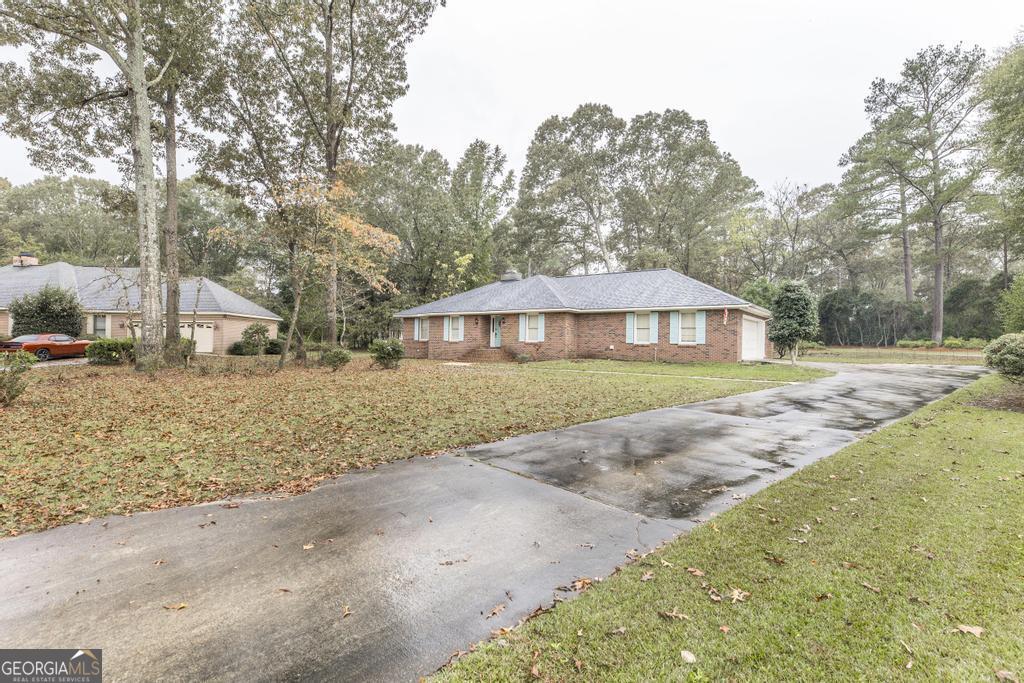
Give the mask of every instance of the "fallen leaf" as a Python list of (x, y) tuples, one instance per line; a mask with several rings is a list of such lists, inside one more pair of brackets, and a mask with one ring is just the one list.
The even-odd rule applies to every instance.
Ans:
[(539, 671), (539, 667), (535, 664), (531, 668), (530, 673), (533, 678), (540, 679), (541, 675)]
[(745, 601), (750, 595), (750, 593), (738, 588), (734, 588), (731, 592), (729, 596), (731, 598), (732, 604)]
[(290, 589), (286, 588), (278, 588), (277, 590), (282, 593), (290, 593), (291, 591)]
[(669, 567), (675, 566), (671, 563), (663, 559), (659, 560), (661, 561), (662, 566)]
[(502, 603), (495, 606), (490, 612), (486, 618), (489, 619), (498, 615), (506, 609), (506, 604)]
[(980, 638), (984, 631), (983, 627), (960, 624), (953, 631), (961, 633), (974, 635), (976, 637)]
[(703, 576), (706, 574), (698, 568), (694, 567), (688, 567), (686, 571), (692, 575), (698, 577)]
[(575, 658), (574, 661), (574, 665), (576, 669), (578, 672), (582, 672), (584, 665), (581, 659)]
[(188, 607), (188, 603), (182, 602), (180, 603), (172, 604), (168, 605), (164, 605), (163, 608), (168, 610), (177, 611), (185, 609)]
[(1019, 683), (1017, 676), (1013, 673), (1009, 671), (1005, 670), (998, 670), (994, 672), (997, 680), (1000, 681), (1004, 681), (1010, 683)]
[(342, 617), (343, 619), (348, 617), (352, 615), (353, 613), (348, 605), (344, 605), (342, 611)]
[(881, 590), (881, 589), (873, 586), (866, 582), (862, 582), (862, 586), (867, 589), (877, 594), (880, 594)]
[(308, 543), (310, 544), (305, 544), (302, 546), (303, 550), (309, 550), (314, 548), (316, 544), (312, 543)]
[(690, 619), (687, 615), (680, 613), (674, 608), (670, 611), (664, 611), (658, 612), (659, 616), (666, 619), (675, 620), (685, 620), (689, 621)]
[(230, 503), (222, 504), (220, 507), (227, 509), (236, 509), (238, 508), (240, 504), (236, 502), (232, 502)]
[(689, 664), (693, 664), (697, 662), (695, 655), (691, 652), (687, 650), (681, 650), (681, 657), (683, 661)]
[(153, 562), (154, 566), (159, 566), (165, 564), (167, 560), (162, 559), (158, 559)]
[(731, 628), (726, 625), (720, 625), (719, 630), (724, 634), (728, 634)]
[(623, 626), (621, 626), (609, 632), (609, 635), (624, 635), (626, 632), (626, 628)]
[(816, 596), (815, 600), (819, 602), (825, 600), (830, 599), (834, 596), (830, 593), (826, 593)]
[(640, 581), (645, 582), (652, 580), (654, 577), (654, 573), (650, 571), (649, 571), (647, 572), (646, 572), (641, 576)]

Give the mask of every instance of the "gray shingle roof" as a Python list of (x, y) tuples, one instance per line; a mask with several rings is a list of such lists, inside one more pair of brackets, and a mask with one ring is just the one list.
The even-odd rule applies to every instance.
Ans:
[[(44, 265), (21, 267), (11, 265), (0, 267), (0, 309), (8, 308), (12, 300), (37, 291), (48, 284), (73, 291), (86, 311), (122, 311), (137, 310), (139, 301), (138, 268), (110, 268), (74, 266), (62, 261)], [(182, 278), (180, 304), (182, 311), (195, 310), (206, 313), (219, 313), (268, 318), (280, 321), (280, 317), (268, 310), (206, 278)], [(161, 297), (166, 301), (166, 286)], [(197, 289), (200, 296), (196, 305)]]
[(749, 302), (669, 269), (650, 270), (561, 277), (556, 278), (540, 275), (514, 281), (499, 281), (453, 296), (402, 311), (396, 315), (403, 317), (434, 314), (493, 313), (541, 310), (567, 310), (571, 311), (690, 308), (695, 307), (752, 306)]

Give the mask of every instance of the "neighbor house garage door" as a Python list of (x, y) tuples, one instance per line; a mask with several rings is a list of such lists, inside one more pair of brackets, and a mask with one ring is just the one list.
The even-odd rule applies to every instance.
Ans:
[[(214, 337), (214, 324), (210, 322), (197, 321), (195, 324), (195, 331), (196, 351), (199, 353), (213, 353)], [(185, 339), (192, 339), (192, 329), (193, 325), (190, 321), (189, 323), (182, 323), (179, 325), (181, 337)], [(141, 323), (136, 321), (131, 324), (135, 329), (136, 336), (141, 335)]]
[(742, 339), (742, 352), (741, 356), (742, 360), (764, 360), (765, 356), (765, 324), (763, 320), (746, 316), (743, 317)]

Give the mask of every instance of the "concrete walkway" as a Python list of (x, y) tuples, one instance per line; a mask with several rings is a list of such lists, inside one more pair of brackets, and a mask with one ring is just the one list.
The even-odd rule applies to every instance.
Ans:
[(686, 406), (652, 411), (504, 441), (434, 458), (418, 458), (348, 475), (299, 497), (243, 500), (97, 520), (0, 542), (0, 647), (103, 647), (107, 680), (413, 680), (441, 666), (451, 654), (569, 593), (560, 589), (580, 577), (606, 576), (632, 552), (648, 550), (770, 483), (979, 376), (981, 369), (960, 367), (836, 365), (836, 377)]

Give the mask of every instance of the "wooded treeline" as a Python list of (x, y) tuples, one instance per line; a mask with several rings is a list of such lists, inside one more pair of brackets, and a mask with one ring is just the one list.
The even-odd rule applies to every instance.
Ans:
[[(34, 250), (44, 258), (100, 265), (141, 265), (168, 282), (171, 298), (178, 275), (207, 275), (282, 314), (298, 348), (310, 340), (359, 346), (392, 330), (394, 311), (489, 282), (505, 268), (552, 275), (667, 266), (765, 305), (781, 280), (805, 280), (819, 298), (823, 340), (830, 343), (892, 343), (903, 337), (993, 337), (1003, 330), (996, 305), (1024, 258), (1024, 52), (1020, 41), (991, 57), (976, 48), (933, 46), (909, 57), (897, 77), (871, 82), (865, 97), (866, 131), (840, 159), (841, 181), (812, 188), (794, 181), (763, 189), (743, 173), (740, 162), (716, 144), (708, 124), (677, 108), (622, 118), (607, 106), (591, 103), (539, 123), (521, 171), (510, 169), (504, 150), (478, 139), (457, 159), (397, 140), (389, 109), (408, 87), (404, 53), (438, 7), (437, 0), (241, 0), (237, 2), (0, 0), (0, 35), (7, 44), (21, 46), (27, 58), (0, 65), (0, 115), (4, 132), (27, 141), (33, 163), (56, 176), (16, 187), (0, 183), (0, 251)], [(96, 158), (114, 158), (125, 171), (125, 188), (74, 175), (91, 172)], [(195, 160), (200, 172), (185, 181), (176, 178), (181, 152)]]

